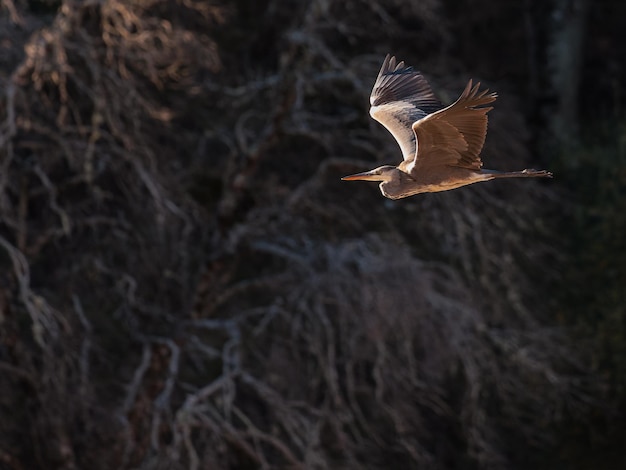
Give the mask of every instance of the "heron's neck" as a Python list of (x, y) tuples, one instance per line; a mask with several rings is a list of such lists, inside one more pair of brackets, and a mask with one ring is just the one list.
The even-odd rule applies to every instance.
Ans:
[(379, 185), (381, 191), (384, 196), (391, 199), (398, 199), (407, 196), (406, 189), (412, 187), (411, 182), (413, 182), (412, 178), (401, 170), (397, 170), (392, 174), (390, 174), (388, 178)]

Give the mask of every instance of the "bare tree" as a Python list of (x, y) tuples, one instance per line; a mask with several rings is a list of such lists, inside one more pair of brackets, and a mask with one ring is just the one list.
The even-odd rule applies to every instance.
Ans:
[[(561, 254), (550, 233), (547, 207), (562, 200), (551, 189), (535, 184), (514, 184), (507, 194), (498, 185), (385, 204), (374, 189), (342, 186), (338, 176), (397, 154), (394, 139), (367, 117), (367, 96), (380, 62), (390, 47), (420, 59), (439, 89), (457, 92), (468, 78), (440, 56), (452, 34), (441, 2), (351, 0), (344, 2), (212, 2), (181, 0), (63, 2), (52, 23), (37, 30), (23, 46), (23, 60), (3, 82), (0, 136), (0, 243), (4, 272), (0, 286), (0, 369), (7, 378), (0, 386), (0, 407), (15, 411), (0, 421), (0, 463), (11, 468), (328, 468), (451, 467), (512, 468), (515, 451), (550, 448), (555, 423), (590, 406), (596, 388), (564, 332), (547, 319), (552, 304), (543, 283), (556, 282)], [(510, 96), (494, 113), (485, 158), (530, 160), (520, 104)], [(26, 20), (30, 13), (16, 1), (6, 14)]]

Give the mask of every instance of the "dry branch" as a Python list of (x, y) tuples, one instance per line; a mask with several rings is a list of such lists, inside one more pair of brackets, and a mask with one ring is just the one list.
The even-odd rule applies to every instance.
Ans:
[[(444, 468), (451, 467), (510, 468), (512, 449), (547, 449), (566, 407), (581, 411), (593, 403), (584, 365), (572, 351), (564, 333), (544, 320), (549, 308), (537, 293), (541, 282), (559, 275), (543, 261), (560, 259), (539, 204), (556, 196), (534, 184), (511, 183), (511, 193), (496, 185), (390, 203), (382, 201), (375, 188), (342, 186), (339, 176), (397, 156), (394, 140), (367, 118), (367, 95), (381, 58), (393, 46), (431, 70), (442, 90), (456, 88), (458, 64), (441, 63), (440, 57), (453, 35), (440, 1), (368, 0), (296, 2), (288, 12), (283, 1), (233, 3), (189, 0), (101, 1), (79, 2), (66, 0), (49, 25), (37, 30), (23, 47), (24, 58), (6, 81), (0, 116), (0, 243), (7, 275), (0, 278), (3, 329), (0, 333), (0, 369), (9, 375), (1, 406), (25, 411), (0, 422), (0, 438), (22, 443), (10, 452), (0, 448), (0, 462), (14, 468), (226, 469), (231, 468)], [(528, 158), (518, 108), (502, 111), (514, 117), (492, 126), (496, 150), (519, 162)], [(14, 22), (31, 14), (20, 1), (5, 6)], [(536, 421), (547, 411), (553, 417), (547, 425)], [(33, 433), (24, 437), (23, 421)]]

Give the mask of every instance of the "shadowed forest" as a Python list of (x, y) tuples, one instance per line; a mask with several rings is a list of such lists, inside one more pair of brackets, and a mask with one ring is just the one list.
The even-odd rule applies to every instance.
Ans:
[[(0, 470), (139, 469), (615, 469), (626, 468), (626, 137), (625, 2), (578, 0), (520, 1), (454, 0), (2, 0), (0, 14)], [(395, 201), (384, 199), (375, 184), (341, 182), (342, 176), (402, 160), (393, 137), (368, 115), (370, 89), (387, 52), (422, 71), (445, 105), (457, 98), (470, 77), (498, 93), (482, 155), (487, 169), (546, 168), (555, 174), (554, 180), (503, 180)]]

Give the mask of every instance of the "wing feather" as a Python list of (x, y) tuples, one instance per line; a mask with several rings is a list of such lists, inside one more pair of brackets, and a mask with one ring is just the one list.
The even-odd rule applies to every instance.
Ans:
[(453, 166), (475, 170), (480, 170), (482, 166), (480, 155), (485, 139), (488, 121), (487, 114), (492, 108), (484, 106), (496, 100), (497, 95), (486, 90), (480, 91), (480, 82), (473, 86), (470, 79), (464, 91), (455, 103), (439, 111), (428, 115), (412, 124), (412, 129), (416, 137), (417, 142), (415, 159), (406, 163), (405, 171), (411, 174), (418, 172), (428, 166)]
[(419, 71), (414, 71), (412, 67), (406, 67), (403, 61), (397, 63), (396, 58), (388, 54), (385, 58), (370, 96), (370, 115), (388, 129), (400, 146), (404, 160), (411, 160), (415, 157), (416, 147), (416, 138), (411, 126), (415, 122), (438, 110), (442, 109), (442, 105), (436, 98), (429, 84)]

